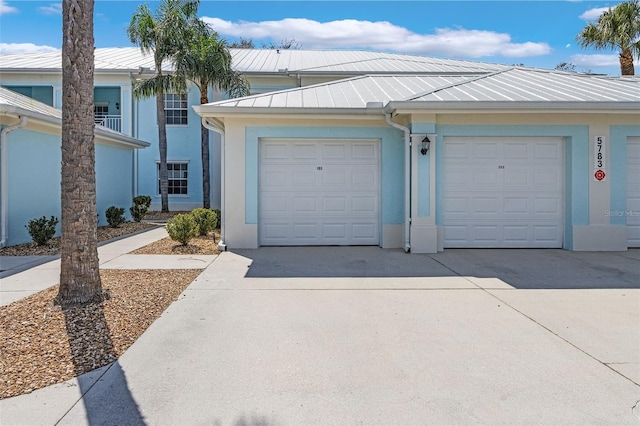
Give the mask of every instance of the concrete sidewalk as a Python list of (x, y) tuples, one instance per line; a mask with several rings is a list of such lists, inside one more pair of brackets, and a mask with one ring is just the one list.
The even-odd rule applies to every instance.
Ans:
[[(217, 256), (179, 255), (129, 255), (130, 252), (168, 236), (165, 227), (160, 227), (118, 240), (98, 247), (98, 253), (101, 269), (205, 269)], [(25, 259), (2, 258), (3, 268), (9, 272), (13, 269), (19, 269), (24, 271), (3, 277), (0, 283), (0, 306), (6, 305), (57, 284), (59, 282), (60, 268), (59, 256), (51, 256), (45, 257), (37, 256), (35, 260), (30, 256)], [(48, 261), (42, 263), (43, 258)], [(37, 265), (29, 268), (31, 264)]]
[[(640, 425), (640, 289), (640, 264), (637, 250), (620, 256), (609, 269), (589, 254), (568, 256), (559, 265), (553, 258), (557, 252), (517, 251), (519, 255), (543, 261), (540, 275), (553, 280), (552, 289), (541, 288), (541, 278), (529, 276), (521, 283), (536, 283), (536, 289), (518, 289), (514, 283), (491, 275), (488, 266), (477, 274), (461, 273), (477, 257), (491, 257), (484, 251), (452, 252), (428, 256), (410, 256), (382, 249), (356, 248), (297, 248), (290, 259), (282, 257), (268, 269), (274, 248), (222, 253), (116, 363), (67, 382), (0, 402), (0, 424), (126, 424), (315, 425), (521, 424)], [(587, 261), (607, 279), (596, 288), (574, 288)], [(487, 258), (485, 264), (509, 267), (509, 254), (500, 253), (501, 258)], [(377, 276), (368, 278), (361, 266), (375, 258)], [(559, 288), (563, 274), (569, 277), (568, 289)], [(330, 271), (322, 272), (324, 265), (333, 265)]]

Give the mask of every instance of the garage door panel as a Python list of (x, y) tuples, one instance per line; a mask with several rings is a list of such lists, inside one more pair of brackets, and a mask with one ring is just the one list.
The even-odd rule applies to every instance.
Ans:
[(534, 240), (541, 242), (555, 242), (561, 235), (562, 230), (556, 226), (552, 225), (547, 226), (541, 225), (532, 226), (534, 234)]
[(504, 146), (504, 154), (503, 158), (511, 160), (524, 160), (528, 159), (529, 155), (529, 144), (523, 143), (507, 142)]
[(528, 214), (530, 210), (529, 207), (529, 201), (527, 198), (517, 197), (504, 197), (503, 206), (503, 210), (506, 215), (513, 214), (523, 215), (524, 214)]
[(293, 210), (292, 208), (294, 214), (299, 213), (316, 213), (318, 210), (317, 199), (313, 196), (295, 196), (295, 195), (291, 197), (293, 204)]
[(338, 197), (334, 196), (324, 197), (322, 199), (323, 203), (323, 207), (322, 211), (326, 213), (335, 213), (337, 212), (343, 214), (347, 212), (347, 200), (345, 196)]
[(509, 244), (521, 244), (525, 243), (530, 239), (529, 232), (529, 227), (526, 225), (511, 225), (503, 227), (504, 237), (504, 241)]
[[(491, 169), (486, 169), (482, 169), (474, 170), (471, 180), (467, 183), (477, 189), (482, 190), (489, 185), (493, 186), (497, 184), (499, 179), (497, 170)], [(466, 174), (469, 172), (463, 172)]]
[(536, 142), (534, 145), (533, 158), (537, 160), (549, 160), (553, 161), (559, 158), (563, 158), (563, 144), (555, 142), (551, 143)]
[(291, 187), (298, 188), (303, 186), (314, 187), (316, 186), (316, 181), (317, 179), (315, 171), (310, 169), (304, 170), (298, 170), (292, 171), (291, 176)]
[(284, 160), (289, 158), (289, 151), (286, 144), (271, 144), (268, 146), (264, 147), (263, 154), (264, 159), (268, 161), (275, 161)]
[(474, 158), (483, 159), (496, 159), (498, 156), (498, 147), (496, 143), (492, 142), (480, 142), (473, 144), (473, 150)]
[[(265, 140), (261, 142), (259, 186), (259, 232), (261, 245), (320, 245), (379, 244), (379, 150), (377, 141), (338, 141), (282, 142)], [(282, 146), (288, 148), (288, 153), (283, 153)], [(268, 149), (274, 144), (278, 149)]]
[(364, 160), (368, 162), (377, 162), (378, 154), (378, 145), (366, 144), (354, 143), (351, 145), (352, 149), (352, 160)]
[(511, 187), (526, 188), (533, 188), (533, 174), (531, 171), (524, 169), (511, 167), (507, 169), (502, 169), (502, 171), (504, 182), (504, 187), (507, 189)]
[(294, 144), (291, 151), (291, 155), (286, 157), (287, 159), (291, 159), (299, 161), (303, 160), (310, 161), (314, 161), (317, 157), (317, 147), (312, 144)]
[[(563, 224), (563, 143), (561, 138), (444, 138), (443, 201), (444, 247), (562, 247)], [(470, 154), (465, 158), (461, 157), (463, 153)]]
[(347, 178), (346, 171), (339, 169), (333, 169), (326, 167), (325, 173), (320, 174), (321, 179), (320, 186), (335, 186), (341, 188), (345, 188), (348, 184)]
[(343, 142), (339, 144), (326, 144), (322, 145), (322, 154), (321, 158), (324, 160), (330, 160), (347, 161), (349, 156), (348, 157), (347, 148)]
[(473, 213), (480, 214), (486, 213), (495, 214), (498, 210), (498, 204), (499, 202), (498, 197), (477, 197), (473, 199)]
[(282, 195), (273, 195), (264, 201), (263, 205), (264, 213), (272, 215), (279, 215), (290, 210), (291, 208), (290, 201), (290, 197), (284, 194)]

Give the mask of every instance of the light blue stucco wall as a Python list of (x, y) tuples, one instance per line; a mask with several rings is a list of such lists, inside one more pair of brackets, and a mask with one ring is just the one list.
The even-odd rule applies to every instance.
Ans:
[[(627, 211), (627, 139), (630, 137), (640, 137), (640, 126), (611, 126), (610, 135), (611, 140), (610, 147), (610, 163), (607, 172), (611, 187), (611, 211)], [(610, 219), (612, 225), (626, 225), (627, 219), (625, 215), (612, 215)]]
[(246, 127), (245, 140), (246, 145), (245, 168), (245, 223), (250, 224), (258, 224), (258, 188), (259, 138), (308, 139), (381, 139), (381, 225), (402, 224), (404, 219), (404, 136), (402, 132), (393, 128), (375, 127), (259, 127)]
[[(429, 217), (431, 205), (430, 202), (431, 195), (430, 180), (431, 166), (430, 161), (431, 155), (432, 155), (430, 150), (426, 155), (419, 154), (417, 160), (417, 168), (418, 179), (417, 181), (418, 189), (417, 212), (419, 217)], [(436, 133), (436, 127), (435, 123), (423, 123), (417, 122), (411, 124), (411, 132), (417, 134), (432, 134)], [(417, 151), (420, 152), (420, 146)], [(433, 139), (431, 143), (435, 143)]]
[(124, 207), (127, 220), (131, 220), (129, 209), (132, 205), (133, 193), (133, 150), (108, 145), (96, 144), (96, 184), (97, 210), (100, 227), (107, 224), (105, 211), (109, 206)]
[[(573, 249), (573, 226), (589, 225), (589, 127), (585, 125), (557, 126), (517, 125), (496, 126), (492, 125), (473, 125), (469, 126), (459, 125), (437, 125), (435, 130), (437, 134), (436, 165), (436, 224), (442, 225), (443, 219), (443, 184), (442, 175), (444, 159), (443, 155), (444, 137), (563, 137), (565, 141), (565, 229), (564, 248)], [(429, 194), (419, 191), (419, 206), (423, 197), (428, 198)]]
[[(45, 216), (61, 216), (60, 200), (61, 196), (61, 136), (42, 133), (23, 129), (19, 129), (7, 134), (8, 176), (8, 209), (7, 228), (8, 234), (7, 245), (19, 244), (32, 241), (25, 227), (29, 220)], [(110, 206), (124, 207), (128, 219), (133, 196), (133, 148), (96, 144), (96, 181), (97, 203), (100, 225), (106, 225), (105, 210)]]
[[(60, 171), (61, 157), (60, 136), (39, 133), (23, 129), (19, 129), (7, 134), (8, 172), (8, 209), (7, 228), (8, 234), (7, 245), (13, 245), (32, 241), (25, 227), (29, 220), (44, 216), (48, 218), (52, 215), (60, 218), (60, 186), (61, 176)], [(60, 231), (60, 224), (56, 230)]]
[[(188, 195), (169, 195), (169, 201), (172, 210), (180, 209), (179, 204), (202, 204), (202, 194), (201, 139), (201, 119), (190, 106), (199, 104), (200, 100), (199, 90), (192, 86), (188, 94), (188, 125), (167, 125), (167, 161), (188, 162)], [(157, 166), (159, 159), (157, 115), (156, 110), (156, 99), (153, 97), (148, 99), (139, 99), (137, 108), (139, 120), (138, 134), (137, 138), (149, 142), (151, 146), (139, 152), (138, 167), (138, 194), (151, 196), (154, 203), (160, 203), (160, 197), (158, 193)], [(212, 142), (214, 138), (210, 136), (210, 151), (213, 156)], [(212, 185), (219, 184), (212, 181)]]

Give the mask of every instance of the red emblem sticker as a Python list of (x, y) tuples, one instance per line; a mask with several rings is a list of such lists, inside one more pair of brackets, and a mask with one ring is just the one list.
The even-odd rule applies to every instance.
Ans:
[(604, 171), (602, 170), (597, 170), (594, 175), (596, 180), (601, 181), (605, 178), (606, 175)]

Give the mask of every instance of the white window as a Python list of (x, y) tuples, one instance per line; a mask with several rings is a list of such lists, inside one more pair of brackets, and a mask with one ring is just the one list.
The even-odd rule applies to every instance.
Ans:
[(95, 123), (102, 123), (105, 117), (109, 116), (109, 110), (108, 103), (104, 103), (100, 102), (102, 103), (95, 103), (94, 108)]
[(165, 105), (166, 125), (188, 125), (188, 117), (187, 94), (165, 94)]
[[(168, 195), (188, 195), (188, 163), (184, 162), (167, 162), (168, 178)], [(160, 194), (160, 163), (157, 164), (158, 178), (158, 194)]]

